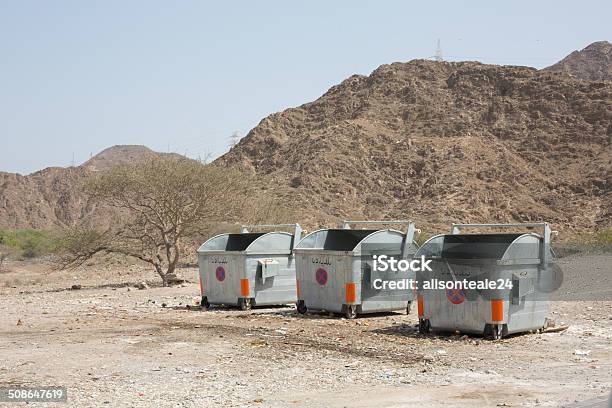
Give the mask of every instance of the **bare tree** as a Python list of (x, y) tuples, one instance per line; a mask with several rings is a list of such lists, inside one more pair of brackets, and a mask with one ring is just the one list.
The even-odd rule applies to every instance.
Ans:
[(94, 177), (86, 184), (85, 189), (94, 199), (117, 209), (117, 215), (106, 229), (94, 228), (85, 224), (67, 231), (62, 242), (59, 259), (61, 267), (74, 267), (80, 265), (97, 254), (104, 253), (122, 254), (139, 259), (152, 265), (162, 280), (164, 286), (171, 284), (176, 267), (182, 254), (185, 238), (196, 235), (208, 224), (220, 221), (236, 221), (238, 216), (247, 206), (247, 202), (254, 193), (250, 178), (239, 172), (212, 165), (204, 165), (192, 160), (176, 158), (153, 158), (141, 163), (119, 166)]

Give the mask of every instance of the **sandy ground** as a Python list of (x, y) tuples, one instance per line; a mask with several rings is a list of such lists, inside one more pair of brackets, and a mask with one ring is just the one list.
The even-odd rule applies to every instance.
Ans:
[[(203, 312), (194, 307), (199, 299), (196, 269), (184, 268), (179, 273), (191, 282), (170, 288), (152, 287), (140, 291), (129, 285), (148, 278), (155, 283), (155, 276), (140, 266), (90, 266), (77, 271), (51, 271), (44, 264), (12, 264), (12, 271), (0, 274), (0, 385), (62, 385), (68, 387), (68, 403), (60, 406), (255, 407), (404, 407), (409, 406), (448, 407), (533, 406), (554, 407), (599, 401), (595, 406), (603, 406), (612, 386), (612, 299), (594, 296), (586, 300), (552, 302), (552, 317), (559, 324), (570, 324), (564, 332), (518, 335), (496, 342), (461, 335), (419, 335), (416, 330), (417, 314), (390, 313), (349, 320), (318, 314), (298, 315), (292, 306), (244, 311), (221, 309)], [(592, 295), (601, 282), (611, 285), (612, 255), (564, 258), (561, 264), (570, 279), (595, 282), (580, 289)], [(83, 285), (80, 290), (65, 290), (75, 284)]]

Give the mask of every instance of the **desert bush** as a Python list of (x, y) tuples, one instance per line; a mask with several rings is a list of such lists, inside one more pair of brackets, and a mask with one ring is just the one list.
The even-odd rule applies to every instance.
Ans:
[(595, 242), (598, 244), (606, 246), (612, 245), (612, 228), (607, 228), (596, 233), (595, 238)]
[(423, 245), (432, 235), (424, 232), (425, 231), (421, 231), (421, 233), (417, 233), (415, 236), (415, 241), (419, 247)]
[(5, 263), (8, 257), (8, 254), (0, 250), (0, 273), (3, 272)]
[(567, 241), (555, 245), (555, 250), (558, 256), (561, 257), (567, 256), (575, 254), (604, 253), (612, 252), (612, 227), (595, 232), (587, 233), (582, 233), (573, 237)]
[(6, 248), (0, 253), (5, 255), (5, 259), (10, 255), (28, 259), (47, 255), (54, 252), (57, 247), (58, 241), (56, 233), (48, 231), (31, 229), (20, 229), (14, 230), (4, 229), (0, 229), (0, 245)]
[(212, 165), (206, 165), (183, 158), (156, 157), (136, 164), (118, 166), (92, 177), (85, 185), (85, 191), (92, 199), (117, 209), (117, 215), (106, 229), (95, 228), (85, 220), (82, 224), (65, 231), (59, 250), (60, 267), (75, 267), (83, 264), (97, 254), (121, 254), (138, 259), (152, 265), (166, 287), (170, 284), (179, 261), (190, 251), (189, 239), (201, 234), (216, 223), (257, 220), (282, 212), (273, 208), (274, 204), (267, 200), (259, 200), (253, 178), (237, 171)]

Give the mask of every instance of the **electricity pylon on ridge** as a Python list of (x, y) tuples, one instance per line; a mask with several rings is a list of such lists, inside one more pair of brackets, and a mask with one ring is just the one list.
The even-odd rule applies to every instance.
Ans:
[(433, 58), (436, 61), (444, 61), (441, 47), (440, 43), (440, 39), (438, 37), (437, 42), (437, 47), (434, 55)]
[(229, 145), (230, 149), (236, 146), (240, 140), (241, 138), (238, 132), (234, 132), (230, 137), (230, 141)]

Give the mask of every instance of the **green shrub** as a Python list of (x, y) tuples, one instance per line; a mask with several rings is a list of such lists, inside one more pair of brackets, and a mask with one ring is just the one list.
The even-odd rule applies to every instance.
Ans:
[(414, 239), (419, 247), (423, 245), (431, 236), (423, 231), (419, 234), (416, 234)]
[(53, 252), (57, 246), (57, 239), (55, 235), (49, 231), (29, 229), (20, 229), (16, 230), (0, 229), (0, 245), (2, 245), (17, 250), (20, 256), (24, 258), (33, 258), (46, 255)]
[(608, 228), (598, 232), (595, 239), (596, 243), (600, 244), (601, 245), (612, 245), (612, 228)]
[(612, 227), (595, 232), (587, 232), (577, 235), (566, 241), (555, 245), (555, 250), (559, 257), (567, 256), (580, 253), (584, 254), (595, 253), (607, 253), (612, 252)]

